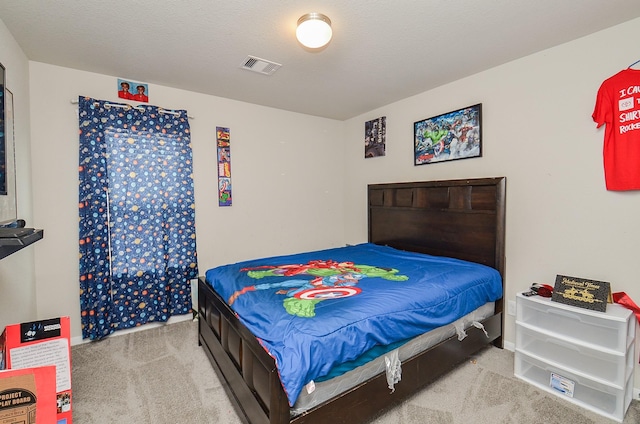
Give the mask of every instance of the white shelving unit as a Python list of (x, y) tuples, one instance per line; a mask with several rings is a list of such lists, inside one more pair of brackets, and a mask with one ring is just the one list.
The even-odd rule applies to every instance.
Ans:
[(621, 423), (632, 399), (635, 337), (635, 317), (631, 311), (617, 304), (608, 304), (606, 312), (599, 312), (563, 304), (538, 296), (526, 297), (518, 293), (516, 311), (515, 376), (548, 392), (559, 396), (571, 402)]

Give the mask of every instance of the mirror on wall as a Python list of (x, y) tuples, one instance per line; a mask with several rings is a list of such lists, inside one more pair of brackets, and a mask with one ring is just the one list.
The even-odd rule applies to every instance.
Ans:
[(6, 70), (0, 62), (0, 226), (11, 224), (17, 220), (16, 193), (16, 181), (14, 127), (14, 114), (13, 93), (6, 88)]

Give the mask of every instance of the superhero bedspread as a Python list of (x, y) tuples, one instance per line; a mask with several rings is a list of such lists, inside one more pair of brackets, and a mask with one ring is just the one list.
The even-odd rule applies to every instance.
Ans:
[(437, 327), (448, 324), (486, 303), (502, 298), (501, 276), (495, 269), (482, 265), (450, 258), (438, 257), (397, 250), (389, 247), (366, 243), (359, 245), (249, 261), (217, 267), (206, 272), (206, 280), (228, 303), (276, 362), (283, 386), (292, 406), (305, 384), (328, 374), (334, 366), (354, 359), (375, 346), (387, 345), (411, 338)]

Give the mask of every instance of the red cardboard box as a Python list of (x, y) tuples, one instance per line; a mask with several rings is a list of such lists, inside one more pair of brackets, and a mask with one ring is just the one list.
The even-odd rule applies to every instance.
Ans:
[(0, 370), (0, 424), (56, 424), (57, 417), (56, 394), (56, 366), (46, 366), (14, 370)]
[(4, 367), (9, 370), (22, 369), (55, 365), (55, 385), (57, 413), (57, 424), (72, 424), (71, 378), (70, 322), (69, 317), (57, 318), (11, 325), (7, 326), (0, 338), (0, 365), (4, 362)]

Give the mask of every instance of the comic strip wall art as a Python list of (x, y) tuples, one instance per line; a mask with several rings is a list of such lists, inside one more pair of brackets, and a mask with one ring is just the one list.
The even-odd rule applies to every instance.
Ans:
[(218, 182), (219, 206), (232, 206), (231, 176), (231, 166), (230, 143), (230, 128), (216, 127), (217, 160), (218, 166)]
[(386, 117), (381, 117), (373, 120), (365, 122), (365, 158), (368, 158), (381, 156), (385, 156), (386, 130)]
[(419, 121), (414, 123), (414, 165), (421, 165), (482, 156), (481, 104), (478, 104)]

